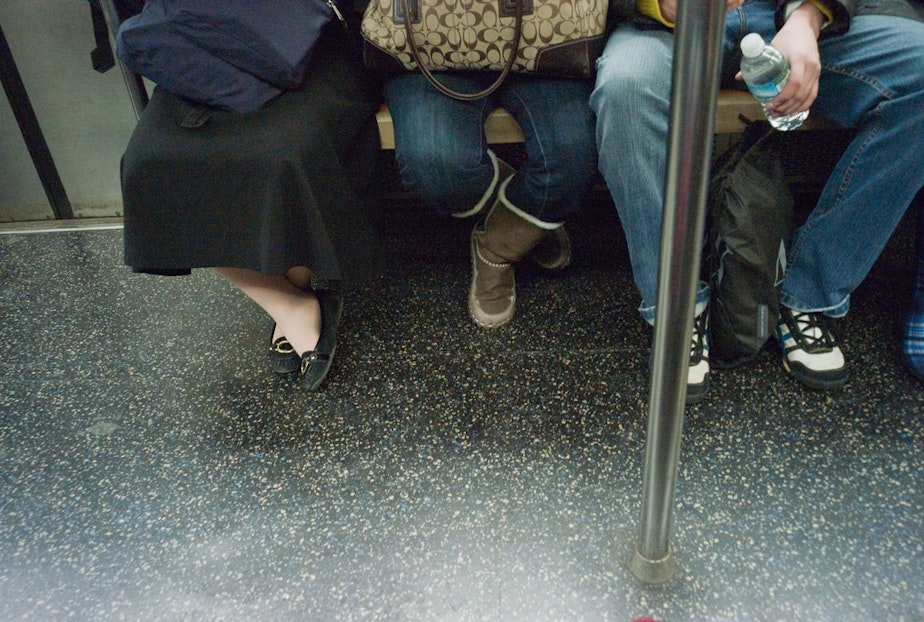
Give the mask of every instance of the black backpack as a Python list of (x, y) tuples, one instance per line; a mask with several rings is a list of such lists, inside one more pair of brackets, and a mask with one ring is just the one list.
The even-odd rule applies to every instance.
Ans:
[(719, 156), (713, 163), (707, 202), (707, 231), (704, 255), (704, 276), (708, 279), (711, 291), (709, 323), (710, 341), (710, 363), (719, 368), (739, 365), (755, 358), (774, 331), (779, 315), (778, 290), (786, 264), (786, 248), (793, 229), (793, 198), (786, 182), (777, 143), (778, 135), (766, 121), (749, 122), (739, 142)]

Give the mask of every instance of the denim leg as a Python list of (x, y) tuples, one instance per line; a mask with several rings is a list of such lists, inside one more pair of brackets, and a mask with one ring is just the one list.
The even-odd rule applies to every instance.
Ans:
[[(812, 213), (794, 235), (789, 252), (788, 268), (781, 287), (780, 302), (786, 306), (801, 312), (821, 312), (836, 318), (848, 313), (850, 296), (869, 272), (924, 180), (924, 56), (924, 24), (908, 19), (870, 14), (853, 18), (848, 33), (819, 40), (822, 67), (818, 96), (811, 110), (845, 127), (855, 128), (858, 132), (833, 170)], [(736, 44), (746, 32), (760, 32), (768, 42), (774, 36), (773, 3), (763, 0), (749, 0), (726, 19), (725, 78), (734, 72), (741, 57)]]
[[(396, 147), (395, 154), (402, 182), (408, 190), (418, 193), (427, 205), (445, 215), (468, 210), (480, 200), (492, 182), (494, 173), (483, 131), (484, 120), (494, 106), (488, 98), (470, 102), (458, 101), (440, 94), (421, 74), (399, 74), (386, 79), (386, 97), (393, 121)], [(452, 88), (464, 91), (473, 91), (482, 87), (482, 77), (457, 74), (441, 74), (440, 79)]]
[(524, 212), (545, 223), (562, 223), (579, 210), (586, 193), (595, 179), (597, 158), (594, 137), (594, 117), (588, 102), (592, 82), (588, 80), (557, 80), (515, 74), (510, 76), (498, 95), (502, 105), (517, 120), (524, 132), (526, 157), (525, 167), (512, 178), (505, 190), (506, 198)]
[[(642, 298), (640, 313), (647, 322), (654, 323), (657, 290), (670, 108), (673, 36), (670, 32), (655, 30), (640, 30), (631, 25), (620, 25), (611, 35), (597, 64), (596, 84), (590, 98), (591, 107), (597, 115), (596, 139), (599, 156), (598, 165), (616, 206), (627, 241), (635, 282)], [(697, 295), (697, 313), (705, 308), (709, 292), (701, 282)]]
[(775, 15), (775, 0), (744, 0), (741, 6), (726, 14), (722, 50), (721, 82), (724, 88), (737, 88), (741, 90), (747, 90), (743, 82), (734, 80), (735, 74), (739, 71), (742, 58), (740, 43), (744, 36), (752, 32), (759, 33), (768, 44), (776, 34)]
[(823, 312), (835, 318), (848, 312), (850, 295), (868, 274), (924, 180), (924, 24), (912, 20), (886, 16), (864, 16), (853, 18), (849, 33), (819, 42), (823, 65), (818, 98), (813, 108), (820, 114), (847, 127), (857, 127), (857, 133), (831, 174), (815, 207), (805, 224), (796, 231), (790, 250), (789, 266), (782, 285), (781, 302), (794, 310)]
[[(494, 172), (483, 130), (485, 117), (501, 104), (521, 123), (526, 139), (527, 164), (508, 184), (505, 191), (506, 197), (522, 211), (544, 222), (557, 223), (577, 211), (595, 176), (596, 151), (593, 138), (594, 124), (592, 112), (587, 104), (590, 88), (589, 81), (544, 79), (533, 76), (512, 75), (496, 95), (471, 102), (458, 101), (440, 94), (424, 77), (416, 74), (401, 74), (386, 80), (386, 97), (394, 124), (397, 162), (404, 187), (419, 194), (427, 204), (443, 214), (464, 212), (480, 201), (492, 183)], [(491, 74), (441, 74), (437, 78), (453, 89), (471, 92), (485, 87), (495, 77)]]
[(917, 271), (913, 282), (912, 293), (912, 298), (906, 318), (902, 343), (902, 354), (905, 362), (917, 377), (924, 381), (924, 208), (918, 215), (918, 230), (916, 246), (917, 250)]

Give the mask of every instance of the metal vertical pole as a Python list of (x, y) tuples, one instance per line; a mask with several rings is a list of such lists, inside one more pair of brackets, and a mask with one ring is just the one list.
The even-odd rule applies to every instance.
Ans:
[(696, 290), (698, 285), (707, 189), (719, 78), (720, 50), (725, 11), (725, 0), (680, 0), (676, 25), (672, 74), (671, 112), (658, 290), (649, 404), (649, 418), (643, 479), (642, 507), (638, 543), (628, 562), (629, 570), (642, 582), (655, 584), (668, 582), (677, 568), (669, 542), (678, 465)]
[[(136, 118), (139, 118), (148, 101), (147, 91), (141, 77), (127, 69), (117, 57), (116, 63), (122, 73)], [(101, 0), (100, 6), (106, 19), (111, 46), (115, 51), (115, 39), (122, 21), (114, 0)]]

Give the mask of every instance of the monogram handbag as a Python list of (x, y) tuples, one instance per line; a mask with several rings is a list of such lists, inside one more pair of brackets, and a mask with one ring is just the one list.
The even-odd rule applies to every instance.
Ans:
[[(364, 63), (368, 69), (381, 72), (420, 71), (444, 94), (461, 99), (479, 99), (497, 88), (511, 71), (559, 77), (587, 78), (593, 75), (595, 62), (605, 43), (608, 0), (371, 0), (364, 14), (361, 29), (364, 40)], [(494, 83), (481, 92), (468, 94), (455, 92), (440, 84), (434, 73), (440, 71), (500, 71)]]

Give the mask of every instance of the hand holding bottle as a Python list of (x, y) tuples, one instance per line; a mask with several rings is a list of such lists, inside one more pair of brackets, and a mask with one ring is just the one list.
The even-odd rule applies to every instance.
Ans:
[(793, 130), (800, 126), (808, 115), (808, 110), (788, 115), (780, 115), (769, 107), (787, 85), (792, 70), (785, 55), (775, 47), (766, 44), (760, 34), (752, 32), (745, 36), (740, 43), (742, 57), (740, 70), (748, 89), (761, 104), (765, 116), (774, 128), (784, 131)]
[(780, 50), (788, 59), (791, 69), (789, 82), (777, 101), (773, 102), (772, 110), (778, 114), (791, 114), (808, 109), (813, 105), (818, 93), (818, 83), (821, 71), (821, 63), (817, 40), (824, 17), (814, 5), (805, 1), (801, 6), (794, 11), (781, 29), (771, 41), (771, 45)]
[[(778, 96), (767, 104), (767, 109), (777, 115), (790, 115), (809, 109), (817, 96), (821, 65), (817, 39), (826, 17), (811, 2), (805, 2), (794, 10), (782, 28), (771, 41), (770, 45), (781, 51), (790, 62), (790, 76), (785, 86)], [(739, 81), (743, 79), (740, 71), (734, 78)]]

